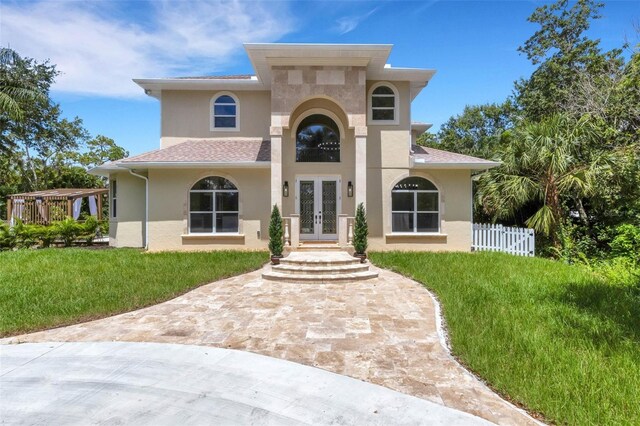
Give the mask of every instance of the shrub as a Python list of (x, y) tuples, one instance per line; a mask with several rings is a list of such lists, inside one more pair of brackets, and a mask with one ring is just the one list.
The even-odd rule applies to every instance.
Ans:
[(14, 229), (16, 234), (17, 240), (17, 248), (32, 248), (40, 243), (40, 238), (39, 225), (29, 224), (25, 224), (20, 221), (15, 224)]
[(35, 235), (39, 241), (42, 247), (45, 248), (50, 247), (53, 242), (58, 236), (57, 230), (55, 226), (37, 225), (33, 225), (33, 231)]
[(99, 222), (97, 220), (94, 216), (88, 216), (83, 224), (80, 225), (81, 229), (80, 233), (80, 237), (84, 239), (88, 245), (92, 244), (93, 240), (96, 236), (96, 234), (100, 226)]
[(269, 242), (268, 246), (270, 251), (273, 256), (281, 256), (283, 251), (284, 246), (283, 237), (283, 228), (281, 215), (277, 205), (274, 205), (272, 211), (270, 220), (269, 231)]
[(365, 209), (363, 203), (360, 203), (357, 207), (355, 219), (354, 230), (353, 243), (354, 249), (356, 254), (365, 254), (368, 244), (368, 227), (366, 219), (366, 214)]
[(62, 221), (54, 223), (55, 230), (57, 235), (63, 240), (65, 247), (71, 246), (76, 238), (81, 234), (83, 230), (81, 225), (71, 217), (68, 217)]
[(17, 243), (17, 237), (15, 231), (15, 229), (4, 223), (0, 223), (0, 250), (12, 250), (16, 247)]
[(640, 227), (629, 224), (624, 224), (616, 227), (616, 235), (610, 244), (611, 250), (612, 257), (621, 257), (629, 259), (636, 265), (640, 267)]

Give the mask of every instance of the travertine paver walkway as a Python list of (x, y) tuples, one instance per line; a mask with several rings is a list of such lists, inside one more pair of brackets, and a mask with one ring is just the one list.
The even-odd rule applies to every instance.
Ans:
[(499, 424), (535, 424), (534, 420), (504, 401), (456, 363), (441, 344), (437, 328), (434, 300), (420, 284), (385, 270), (379, 270), (379, 279), (343, 284), (292, 284), (261, 280), (259, 271), (205, 285), (171, 301), (129, 313), (77, 325), (4, 339), (0, 343), (59, 341), (124, 341), (177, 343), (203, 345), (245, 350), (314, 366), (377, 384), (473, 414)]

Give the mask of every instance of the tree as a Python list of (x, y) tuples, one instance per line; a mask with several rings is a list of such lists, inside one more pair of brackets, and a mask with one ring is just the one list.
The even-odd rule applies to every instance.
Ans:
[(24, 105), (28, 103), (44, 99), (45, 95), (35, 82), (28, 79), (20, 78), (16, 78), (19, 74), (12, 72), (12, 68), (22, 60), (17, 53), (11, 49), (5, 48), (0, 48), (0, 114), (5, 114), (10, 118), (17, 121), (23, 120), (24, 114)]
[(47, 62), (39, 63), (29, 58), (23, 58), (13, 51), (9, 53), (1, 52), (11, 60), (4, 59), (0, 67), (0, 92), (6, 88), (14, 88), (18, 83), (39, 93), (34, 96), (13, 90), (5, 90), (5, 94), (23, 94), (12, 98), (20, 113), (0, 106), (0, 172), (6, 182), (0, 183), (0, 215), (6, 210), (4, 199), (10, 193), (32, 191), (60, 187), (100, 187), (104, 185), (103, 179), (88, 174), (86, 168), (108, 161), (112, 161), (126, 156), (127, 152), (110, 139), (102, 136), (91, 139), (80, 118), (69, 119), (63, 118), (61, 108), (49, 97), (49, 91), (58, 73), (54, 65)]
[(518, 81), (515, 87), (517, 104), (527, 119), (536, 120), (561, 112), (569, 97), (575, 90), (580, 89), (578, 76), (580, 72), (598, 73), (607, 68), (624, 66), (620, 48), (605, 53), (601, 52), (599, 40), (592, 40), (584, 35), (589, 28), (592, 20), (600, 18), (599, 12), (604, 4), (593, 0), (579, 0), (569, 8), (569, 0), (560, 0), (555, 3), (538, 7), (528, 19), (530, 22), (539, 24), (540, 28), (518, 50), (526, 55), (533, 64), (538, 66), (529, 79)]
[(550, 238), (554, 245), (559, 245), (558, 233), (564, 219), (568, 217), (567, 206), (578, 211), (583, 219), (588, 220), (581, 204), (581, 198), (592, 195), (598, 184), (598, 177), (608, 169), (610, 160), (605, 151), (596, 152), (583, 150), (597, 136), (593, 130), (593, 126), (588, 119), (574, 123), (563, 116), (557, 115), (539, 122), (529, 123), (504, 135), (505, 141), (502, 156), (503, 166), (481, 175), (477, 195), (477, 199), (487, 213), (497, 220), (513, 218), (518, 211), (529, 206), (535, 206), (533, 214), (526, 219), (525, 223), (540, 233)]
[(434, 137), (430, 138), (429, 134), (422, 135), (418, 141), (418, 144), (484, 158), (492, 158), (497, 151), (501, 136), (504, 131), (512, 128), (516, 119), (516, 108), (510, 100), (500, 104), (488, 104), (476, 106), (466, 106), (461, 114), (451, 118), (445, 123)]

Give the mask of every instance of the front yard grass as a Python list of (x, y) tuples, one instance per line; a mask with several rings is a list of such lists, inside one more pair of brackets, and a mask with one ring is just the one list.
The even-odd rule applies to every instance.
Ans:
[(84, 249), (44, 249), (0, 252), (0, 336), (12, 335), (95, 319), (133, 310), (171, 299), (202, 284), (257, 269), (268, 261), (268, 253), (231, 251), (186, 253), (169, 252), (163, 253), (146, 253), (133, 249), (88, 250)]
[(370, 253), (370, 259), (378, 266), (390, 269), (419, 281), (435, 293), (441, 302), (454, 354), (465, 364), (501, 393), (557, 424), (586, 425), (640, 425), (640, 285), (625, 286), (603, 281), (584, 269), (544, 259), (524, 258), (498, 253), (394, 253)]

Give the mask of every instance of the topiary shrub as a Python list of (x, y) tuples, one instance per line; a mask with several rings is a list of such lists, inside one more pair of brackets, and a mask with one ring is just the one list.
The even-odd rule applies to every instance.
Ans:
[(353, 244), (355, 253), (360, 255), (364, 255), (368, 246), (368, 227), (366, 219), (366, 214), (365, 209), (363, 203), (360, 203), (357, 207), (354, 226)]
[(270, 222), (269, 227), (269, 242), (268, 246), (272, 256), (278, 257), (283, 255), (282, 254), (284, 246), (283, 235), (283, 229), (282, 220), (278, 206), (274, 204), (271, 214)]

